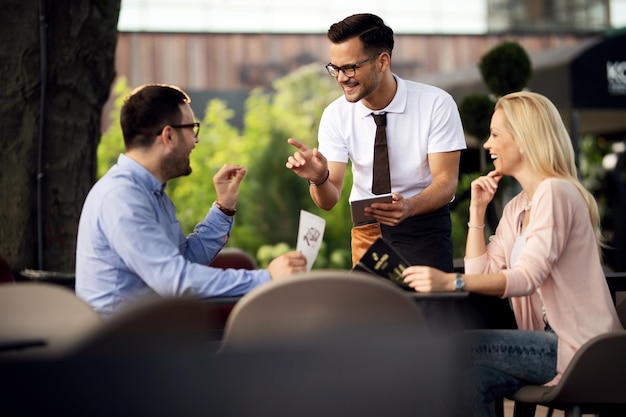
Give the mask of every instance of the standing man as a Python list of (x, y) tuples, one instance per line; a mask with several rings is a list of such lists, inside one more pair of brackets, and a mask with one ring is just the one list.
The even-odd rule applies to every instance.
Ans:
[[(364, 211), (371, 219), (367, 224), (354, 224), (352, 231), (352, 251), (353, 263), (357, 262), (373, 241), (382, 233), (411, 264), (434, 266), (450, 273), (453, 269), (453, 260), (449, 203), (453, 199), (458, 182), (460, 151), (466, 148), (459, 112), (451, 96), (439, 88), (402, 79), (391, 71), (391, 59), (394, 42), (393, 31), (377, 16), (370, 14), (356, 14), (332, 25), (326, 35), (330, 41), (330, 63), (325, 67), (344, 91), (344, 95), (330, 104), (323, 113), (318, 133), (319, 149), (310, 149), (292, 137), (287, 141), (298, 149), (285, 164), (299, 176), (309, 181), (311, 197), (318, 206), (327, 210), (332, 209), (340, 197), (348, 160), (352, 162), (353, 181), (349, 202), (372, 198), (378, 195), (390, 195), (390, 203), (374, 203)], [(374, 174), (375, 144), (379, 147), (377, 125), (387, 138), (388, 167)], [(390, 177), (379, 191), (376, 181)]]
[(175, 207), (165, 191), (167, 180), (191, 174), (190, 154), (198, 142), (199, 123), (195, 121), (188, 95), (177, 87), (164, 85), (145, 85), (132, 92), (125, 100), (120, 117), (126, 152), (119, 156), (117, 163), (96, 183), (86, 198), (79, 223), (76, 258), (76, 294), (103, 316), (110, 316), (128, 304), (146, 296), (155, 295), (167, 296), (190, 295), (205, 297), (224, 295), (240, 295), (265, 282), (306, 270), (306, 258), (299, 252), (287, 253), (273, 260), (266, 270), (241, 270), (212, 268), (208, 266), (227, 242), (232, 227), (240, 184), (246, 173), (245, 167), (225, 164), (213, 178), (217, 198), (206, 216), (189, 236), (184, 237), (177, 220)]

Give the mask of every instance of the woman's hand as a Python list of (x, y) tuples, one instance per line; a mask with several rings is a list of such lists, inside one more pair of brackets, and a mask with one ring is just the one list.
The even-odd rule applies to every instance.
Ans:
[(448, 292), (455, 291), (454, 282), (456, 275), (453, 273), (446, 273), (433, 267), (425, 266), (410, 266), (403, 271), (404, 282), (417, 292), (423, 292), (427, 293), (434, 292)]
[(478, 177), (478, 178), (471, 182), (471, 205), (480, 208), (485, 208), (492, 200), (498, 188), (498, 184), (502, 177), (502, 176), (499, 172), (494, 170), (489, 172), (487, 175)]

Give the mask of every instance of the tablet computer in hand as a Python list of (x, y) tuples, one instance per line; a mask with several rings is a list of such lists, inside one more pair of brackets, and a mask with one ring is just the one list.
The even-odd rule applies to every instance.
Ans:
[(351, 209), (352, 221), (354, 225), (357, 225), (371, 223), (375, 221), (372, 217), (365, 215), (364, 211), (365, 207), (369, 207), (373, 203), (377, 202), (392, 203), (392, 195), (384, 195), (386, 196), (375, 197), (367, 199), (352, 201), (351, 204)]

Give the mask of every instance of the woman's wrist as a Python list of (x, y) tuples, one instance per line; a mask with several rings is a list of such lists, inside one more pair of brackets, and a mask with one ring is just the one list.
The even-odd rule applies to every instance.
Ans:
[(470, 205), (469, 211), (468, 222), (468, 227), (475, 226), (479, 228), (483, 228), (485, 223), (485, 218), (486, 212), (485, 208), (478, 208)]
[(479, 207), (474, 205), (470, 203), (469, 210), (470, 217), (474, 215), (480, 217), (484, 217), (486, 212), (486, 207)]

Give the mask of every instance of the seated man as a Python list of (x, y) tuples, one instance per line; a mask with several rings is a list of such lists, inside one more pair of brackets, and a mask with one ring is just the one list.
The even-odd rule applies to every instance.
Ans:
[(190, 154), (198, 141), (199, 124), (195, 120), (188, 95), (176, 87), (163, 85), (147, 85), (138, 88), (127, 97), (121, 111), (121, 124), (125, 145), (125, 153), (120, 155), (117, 162), (94, 186), (86, 198), (79, 223), (76, 258), (76, 294), (104, 316), (110, 316), (129, 303), (149, 295), (173, 296), (186, 294), (201, 297), (242, 295), (262, 283), (306, 270), (306, 259), (300, 252), (292, 252), (276, 257), (265, 270), (227, 269), (213, 268), (208, 266), (228, 240), (233, 222), (240, 184), (247, 172), (243, 166), (225, 164), (213, 178), (217, 198), (206, 216), (186, 238), (177, 222), (175, 206), (165, 192), (166, 181), (191, 173)]

